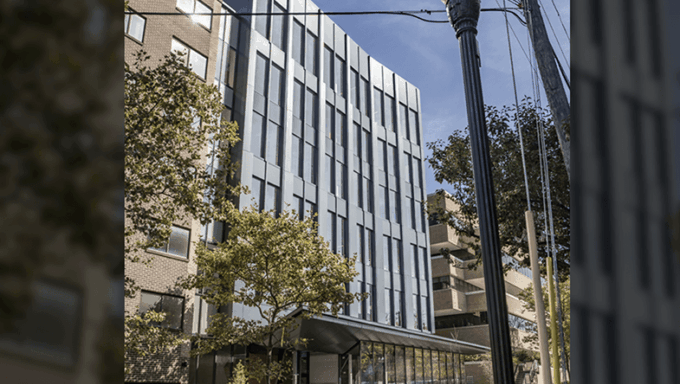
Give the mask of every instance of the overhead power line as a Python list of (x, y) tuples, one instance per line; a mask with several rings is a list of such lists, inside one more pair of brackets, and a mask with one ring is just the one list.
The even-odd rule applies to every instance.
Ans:
[[(350, 16), (359, 15), (403, 15), (413, 17), (425, 22), (434, 23), (449, 23), (449, 20), (432, 20), (417, 16), (420, 14), (445, 13), (445, 10), (420, 10), (418, 11), (350, 11), (310, 12), (287, 12), (283, 13), (263, 12), (167, 12), (149, 12), (125, 11), (124, 14), (135, 14), (147, 16), (177, 16), (181, 15), (188, 16), (279, 16), (296, 15), (301, 16), (305, 15), (312, 16), (319, 16), (326, 15), (330, 16), (337, 15), (343, 16), (346, 15)], [(501, 11), (510, 13), (517, 17), (524, 26), (527, 23), (516, 13), (510, 8), (482, 8), (481, 11)]]

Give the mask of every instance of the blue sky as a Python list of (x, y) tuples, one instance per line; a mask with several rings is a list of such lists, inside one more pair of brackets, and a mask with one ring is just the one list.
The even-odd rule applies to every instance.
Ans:
[[(378, 15), (330, 16), (338, 25), (371, 56), (420, 89), (424, 142), (430, 142), (448, 137), (454, 130), (465, 129), (467, 121), (458, 43), (452, 25), (427, 23), (408, 16)], [(515, 104), (504, 12), (481, 12), (478, 28), (478, 39), (482, 63), (480, 70), (485, 104), (499, 106)], [(324, 11), (421, 10), (444, 10), (444, 4), (439, 0), (344, 0), (313, 0)], [(526, 28), (512, 15), (508, 15), (508, 19), (521, 43), (521, 48), (510, 30), (519, 101), (525, 95), (533, 96), (530, 66), (522, 47), (527, 55), (533, 55), (529, 45)], [(545, 25), (556, 52), (568, 72), (562, 52), (568, 60), (570, 56), (569, 41), (555, 9), (557, 7), (565, 28), (568, 32), (570, 11), (568, 0), (539, 0), (557, 36), (557, 41), (546, 19)], [(440, 188), (450, 189), (435, 182), (431, 168), (427, 165), (425, 172), (427, 192), (431, 193)], [(482, 8), (497, 8), (503, 5), (503, 0), (482, 0)], [(446, 20), (445, 12), (421, 16), (431, 19)], [(541, 96), (542, 105), (547, 106), (546, 98)], [(506, 0), (507, 7), (514, 6)]]

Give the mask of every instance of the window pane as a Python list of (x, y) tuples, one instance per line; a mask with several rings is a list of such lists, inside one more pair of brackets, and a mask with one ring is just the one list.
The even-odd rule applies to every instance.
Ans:
[(264, 138), (264, 118), (257, 113), (253, 113), (252, 116), (251, 142), (251, 152), (256, 156), (263, 158), (264, 156), (263, 151), (263, 147), (262, 142)]
[(270, 90), (269, 94), (270, 100), (273, 104), (281, 106), (282, 104), (282, 69), (281, 69), (274, 65), (272, 65), (271, 73)]
[(439, 359), (439, 355), (438, 351), (432, 351), (432, 377), (433, 383), (439, 384), (440, 375), (439, 364), (440, 364)]
[[(191, 19), (209, 29), (211, 28), (212, 16), (208, 15), (194, 15)], [(212, 9), (207, 6), (199, 1), (197, 1), (196, 6), (195, 13), (211, 13)]]
[(366, 255), (365, 262), (367, 266), (372, 266), (373, 264), (373, 250), (374, 246), (373, 244), (374, 242), (373, 231), (367, 228), (366, 233), (367, 237), (366, 238)]
[(273, 210), (278, 213), (278, 206), (279, 188), (271, 184), (267, 184), (266, 190), (265, 203), (265, 210), (268, 211)]
[(411, 384), (415, 383), (414, 359), (414, 348), (407, 347), (405, 350), (405, 361), (406, 383)]
[(267, 58), (262, 55), (258, 53), (256, 60), (255, 81), (255, 92), (261, 95), (266, 97), (266, 90), (268, 65)]
[(206, 77), (207, 63), (207, 58), (201, 54), (193, 50), (190, 50), (189, 57), (189, 66), (192, 70), (196, 74), (203, 79), (207, 78)]
[(399, 114), (400, 126), (403, 131), (406, 138), (410, 140), (411, 136), (408, 124), (408, 109), (405, 105), (400, 103), (399, 106)]
[(325, 46), (324, 53), (324, 81), (331, 89), (335, 89), (334, 78), (334, 55), (332, 50), (327, 46)]
[(317, 74), (317, 51), (316, 47), (317, 41), (317, 37), (309, 31), (307, 31), (306, 52), (305, 54), (306, 60), (305, 68), (309, 71), (316, 76)]
[(140, 313), (143, 314), (149, 311), (161, 312), (162, 309), (161, 304), (161, 296), (159, 295), (147, 292), (141, 292), (141, 302), (139, 308)]
[(423, 369), (423, 350), (419, 348), (415, 348), (415, 364), (416, 382), (419, 383), (423, 383), (424, 376)]
[(337, 85), (336, 90), (337, 94), (344, 97), (346, 96), (346, 84), (345, 65), (345, 61), (338, 56), (336, 56), (335, 69), (335, 80)]
[(186, 13), (191, 13), (193, 12), (194, 0), (177, 0), (177, 7), (181, 10)]
[(325, 240), (329, 242), (329, 246), (332, 252), (336, 252), (335, 236), (336, 228), (335, 230), (336, 222), (336, 216), (333, 212), (329, 211), (327, 213), (327, 219), (326, 236)]
[(360, 96), (359, 73), (355, 70), (351, 68), (350, 79), (350, 83), (351, 103), (355, 108), (360, 109), (361, 107), (359, 102)]
[(182, 56), (185, 62), (186, 63), (188, 52), (188, 48), (183, 44), (177, 40), (173, 38), (171, 47), (171, 51), (177, 54), (182, 54)]
[(183, 307), (184, 299), (179, 297), (167, 296), (163, 296), (162, 301), (163, 312), (167, 315), (163, 324), (169, 328), (176, 329), (181, 329), (182, 325), (182, 321)]
[(395, 384), (395, 370), (394, 349), (394, 345), (385, 345), (385, 374), (386, 372), (385, 382), (391, 384)]
[(303, 57), (304, 50), (303, 48), (304, 30), (304, 26), (295, 20), (293, 28), (293, 57), (295, 61), (302, 65), (304, 64)]
[(386, 236), (383, 236), (383, 269), (386, 270), (390, 270), (390, 238)]
[(294, 135), (292, 137), (292, 150), (291, 159), (292, 157), (291, 166), (291, 172), (298, 177), (302, 177), (301, 158), (302, 143), (302, 139)]
[(270, 121), (266, 138), (267, 140), (267, 146), (266, 150), (267, 160), (269, 162), (279, 166), (281, 165), (281, 154), (280, 145), (282, 132), (282, 128), (274, 123)]
[(334, 179), (334, 161), (332, 157), (326, 154), (325, 158), (326, 162), (325, 167), (326, 176), (325, 174), (326, 182), (326, 186), (328, 191), (332, 192), (335, 190)]
[(361, 136), (362, 132), (361, 128), (358, 124), (354, 123), (353, 128), (353, 152), (354, 156), (360, 157), (361, 151)]
[(421, 296), (421, 318), (422, 330), (426, 331), (427, 329), (428, 331), (428, 319), (429, 315), (428, 312), (427, 297), (425, 296)]
[(373, 120), (378, 124), (384, 126), (383, 102), (382, 91), (376, 88), (374, 88), (374, 111)]
[(338, 253), (342, 254), (343, 256), (347, 257), (346, 240), (347, 242), (346, 236), (346, 232), (347, 220), (344, 218), (340, 218), (340, 225), (339, 238), (339, 242)]
[(379, 198), (378, 198), (380, 206), (380, 214), (381, 218), (386, 219), (388, 219), (387, 202), (389, 198), (386, 187), (382, 186), (379, 186)]
[(393, 266), (392, 271), (399, 273), (401, 273), (401, 241), (399, 240), (393, 239), (392, 249), (393, 259)]
[(411, 140), (416, 142), (419, 146), (420, 144), (420, 138), (419, 127), (417, 119), (417, 113), (411, 110), (409, 110), (409, 126), (411, 130)]
[(419, 307), (418, 295), (413, 293), (412, 297), (413, 317), (414, 318), (413, 329), (419, 329), (419, 312), (420, 314)]
[(370, 89), (369, 82), (366, 80), (362, 78), (362, 93), (364, 96), (364, 115), (366, 116), (370, 116)]
[(254, 177), (253, 179), (251, 191), (251, 198), (254, 199), (254, 204), (256, 208), (261, 209), (262, 205), (261, 203), (262, 201), (262, 194), (264, 186), (264, 181), (260, 179)]
[(188, 257), (189, 237), (189, 230), (173, 226), (171, 235), (169, 241), (168, 253), (178, 256), (184, 257)]
[(394, 98), (388, 95), (385, 95), (385, 126), (388, 131), (396, 131), (396, 127), (394, 123)]
[(124, 29), (126, 33), (129, 33), (129, 24), (130, 16), (129, 14), (125, 14), (124, 19)]
[(138, 15), (130, 15), (129, 35), (140, 41), (143, 41), (145, 25), (146, 20), (142, 17)]
[[(268, 21), (271, 16), (267, 16), (261, 15), (263, 16), (252, 16), (255, 20), (255, 27), (256, 31), (266, 38), (269, 38), (268, 31)], [(268, 8), (269, 0), (258, 0), (256, 9), (257, 7), (256, 13), (268, 13), (269, 9)]]
[(402, 310), (403, 306), (403, 296), (402, 292), (398, 291), (395, 291), (395, 325), (400, 327), (403, 326)]
[(365, 263), (365, 252), (364, 235), (363, 237), (364, 230), (363, 226), (359, 225), (356, 226), (357, 240), (358, 238), (357, 247), (357, 262), (360, 263)]
[(308, 87), (306, 92), (305, 107), (305, 124), (312, 127), (316, 128), (317, 126), (316, 120), (317, 114), (317, 110), (316, 106), (317, 100), (317, 94), (311, 91)]
[[(285, 46), (286, 16), (272, 16), (272, 34), (271, 39), (272, 43), (285, 52)], [(274, 2), (274, 14), (284, 14), (285, 10), (281, 6)]]
[(336, 124), (337, 138), (337, 143), (341, 146), (346, 146), (346, 115), (341, 112), (337, 110), (336, 117)]
[(303, 97), (304, 85), (296, 80), (294, 84), (293, 115), (301, 120), (304, 115), (303, 112)]
[(432, 364), (431, 366), (432, 360), (431, 351), (429, 350), (424, 350), (423, 353), (424, 354), (423, 359), (424, 375), (423, 379), (425, 384), (433, 383), (432, 382)]
[[(332, 140), (334, 140), (335, 135), (334, 128), (334, 107), (330, 104), (326, 103), (325, 116), (326, 125), (325, 123), (326, 134), (326, 137)], [(331, 152), (333, 149), (335, 148), (331, 148)]]
[(228, 52), (227, 64), (226, 69), (226, 74), (225, 78), (226, 78), (227, 84), (230, 88), (234, 88), (235, 77), (236, 71), (235, 64), (236, 66), (236, 59), (237, 53), (234, 48), (230, 48)]

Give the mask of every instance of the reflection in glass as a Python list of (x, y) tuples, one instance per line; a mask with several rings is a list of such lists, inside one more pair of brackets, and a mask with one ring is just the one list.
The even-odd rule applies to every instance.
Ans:
[(384, 371), (385, 363), (384, 348), (382, 344), (375, 343), (374, 346), (374, 360), (373, 358), (374, 363), (375, 375), (374, 384), (384, 384)]
[(395, 349), (393, 345), (385, 345), (385, 379), (386, 383), (391, 384), (395, 384), (396, 379), (395, 368), (395, 357), (394, 355)]

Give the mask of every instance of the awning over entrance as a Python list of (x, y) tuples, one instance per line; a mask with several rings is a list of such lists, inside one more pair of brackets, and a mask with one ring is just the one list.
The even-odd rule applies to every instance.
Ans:
[[(293, 337), (309, 339), (305, 349), (311, 351), (344, 355), (360, 341), (367, 341), (443, 351), (464, 354), (478, 354), (488, 352), (490, 348), (476, 344), (459, 341), (431, 334), (411, 330), (401, 329), (362, 320), (343, 317), (339, 318), (327, 315), (310, 319), (303, 319), (298, 316), (299, 327), (294, 331)], [(300, 312), (296, 312), (291, 316), (296, 317)]]

